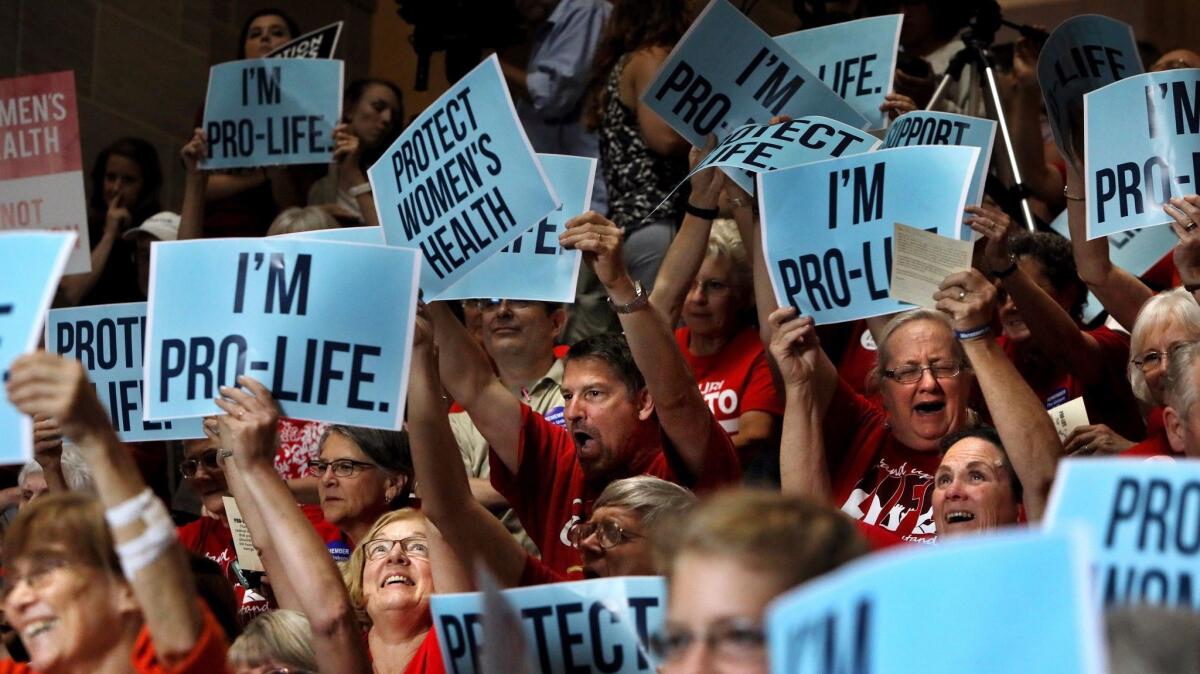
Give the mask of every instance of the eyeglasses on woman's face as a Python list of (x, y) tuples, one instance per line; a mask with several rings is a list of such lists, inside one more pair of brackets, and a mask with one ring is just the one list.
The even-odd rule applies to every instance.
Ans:
[(631, 540), (644, 537), (642, 535), (634, 532), (627, 531), (615, 521), (611, 520), (577, 522), (571, 526), (567, 533), (568, 539), (575, 548), (579, 548), (586, 539), (595, 534), (602, 549), (610, 549)]
[(375, 464), (347, 459), (339, 459), (334, 461), (310, 460), (307, 465), (307, 470), (310, 475), (316, 477), (324, 477), (328, 470), (332, 469), (335, 476), (343, 478), (351, 477), (365, 470), (376, 468)]
[(207, 471), (212, 472), (220, 470), (220, 465), (218, 459), (219, 450), (215, 448), (207, 450), (198, 457), (190, 458), (180, 462), (179, 469), (182, 475), (186, 479), (191, 479), (195, 477), (200, 467), (203, 466)]

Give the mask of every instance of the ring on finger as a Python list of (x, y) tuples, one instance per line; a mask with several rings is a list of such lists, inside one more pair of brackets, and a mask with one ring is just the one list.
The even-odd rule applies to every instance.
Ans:
[(960, 290), (960, 291), (958, 295), (958, 300), (962, 301), (963, 300), (964, 300), (968, 292), (964, 289)]
[(1189, 223), (1184, 229), (1189, 232), (1194, 230), (1198, 227), (1197, 223), (1193, 222), (1189, 222)]

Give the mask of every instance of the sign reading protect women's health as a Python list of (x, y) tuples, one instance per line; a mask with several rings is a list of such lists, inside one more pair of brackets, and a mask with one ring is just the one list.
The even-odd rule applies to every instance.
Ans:
[(514, 109), (497, 57), (493, 55), (470, 71), (415, 119), (368, 171), (377, 210), (388, 245), (418, 250), (424, 261), (421, 271), (421, 288), (429, 297), (437, 297), (489, 256), (506, 247), (562, 204), (532, 149)]
[(66, 269), (67, 274), (85, 273), (91, 270), (87, 220), (74, 75), (72, 70), (52, 73), (0, 79), (0, 231), (27, 230), (69, 231), (76, 234)]
[[(42, 324), (75, 241), (75, 234), (67, 232), (0, 232), (0, 381), (7, 381), (10, 366), (16, 358), (37, 348)], [(12, 406), (5, 395), (0, 395), (0, 465), (19, 464), (33, 458), (32, 421)]]
[(269, 388), (286, 417), (398, 430), (402, 424), (417, 295), (419, 261), (414, 251), (384, 246), (272, 237), (257, 239), (227, 239), (160, 242), (152, 245), (145, 360), (144, 418), (151, 421), (174, 420), (222, 413), (213, 401), (220, 386), (236, 386), (236, 377), (246, 373)]

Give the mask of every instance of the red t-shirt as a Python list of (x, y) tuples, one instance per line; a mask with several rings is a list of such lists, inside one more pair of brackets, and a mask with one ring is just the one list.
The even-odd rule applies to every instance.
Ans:
[(525, 587), (563, 582), (571, 579), (552, 570), (541, 560), (527, 553), (526, 560), (522, 573), (517, 583), (517, 587)]
[(1119, 453), (1118, 456), (1125, 457), (1167, 457), (1174, 458), (1176, 454), (1170, 444), (1163, 423), (1163, 407), (1154, 407), (1147, 416), (1147, 435), (1146, 439)]
[(838, 365), (839, 376), (857, 393), (865, 397), (874, 404), (880, 404), (878, 391), (871, 391), (868, 385), (868, 378), (877, 361), (878, 349), (865, 320), (860, 320), (855, 325)]
[(1045, 406), (1050, 409), (1083, 395), (1090, 423), (1104, 423), (1121, 436), (1136, 441), (1145, 438), (1145, 427), (1138, 412), (1137, 402), (1132, 393), (1126, 374), (1126, 364), (1129, 358), (1129, 335), (1103, 326), (1088, 332), (1099, 344), (1101, 355), (1096, 361), (1096, 368), (1102, 371), (1098, 382), (1088, 387), (1063, 367), (1049, 367), (1046, 359), (1031, 360), (1022, 356), (1023, 349), (1003, 336), (998, 337), (997, 341)]
[(435, 629), (430, 629), (416, 652), (405, 669), (403, 674), (446, 674)]
[[(225, 662), (228, 647), (223, 630), (209, 609), (201, 603), (201, 609), (204, 621), (202, 630), (191, 652), (178, 665), (168, 668), (158, 661), (150, 633), (147, 627), (143, 626), (139, 633), (131, 654), (132, 665), (136, 674), (217, 674), (227, 671)], [(0, 664), (0, 674), (37, 674), (28, 664), (15, 662), (11, 660), (2, 660)]]
[[(587, 483), (578, 461), (573, 439), (566, 429), (546, 420), (542, 415), (521, 404), (521, 431), (518, 440), (518, 471), (514, 476), (494, 452), (489, 454), (490, 482), (510, 503), (528, 534), (541, 551), (543, 560), (549, 568), (574, 580), (582, 578), (581, 555), (568, 543), (567, 532), (573, 523), (587, 518), (593, 502), (603, 488)], [(679, 483), (699, 491), (709, 490), (737, 482), (740, 478), (740, 469), (736, 453), (728, 436), (710, 413), (710, 431), (705, 469), (700, 476), (688, 476), (675, 452), (656, 421), (642, 422), (634, 442), (639, 449), (624, 476), (649, 475)]]
[(764, 349), (756, 329), (751, 326), (743, 329), (715, 354), (708, 356), (695, 355), (689, 351), (690, 328), (682, 327), (675, 332), (678, 345), (712, 413), (724, 429), (731, 434), (738, 433), (740, 415), (750, 411), (761, 411), (782, 417), (783, 407), (773, 382)]
[(845, 513), (867, 525), (878, 527), (907, 541), (932, 542), (936, 534), (932, 508), (933, 479), (942, 457), (935, 451), (918, 451), (898, 443), (884, 424), (884, 412), (853, 391), (844, 381), (840, 380), (826, 416), (824, 434), (827, 458), (835, 501)]

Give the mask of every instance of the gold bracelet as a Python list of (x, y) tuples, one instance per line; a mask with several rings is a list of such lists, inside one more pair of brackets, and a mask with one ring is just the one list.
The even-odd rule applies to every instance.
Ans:
[(1063, 189), (1063, 194), (1066, 199), (1076, 201), (1085, 201), (1085, 198), (1083, 197), (1073, 195), (1068, 192), (1068, 189), (1065, 185)]

